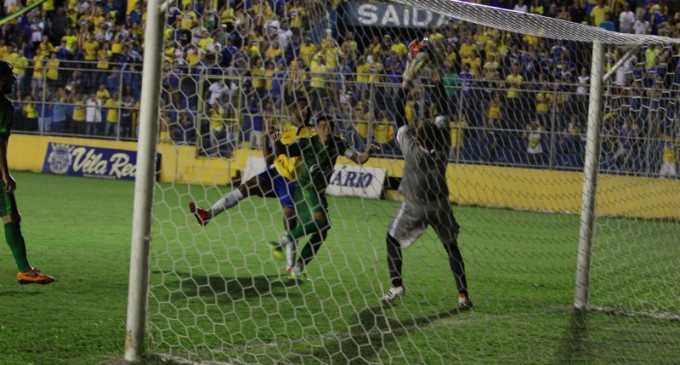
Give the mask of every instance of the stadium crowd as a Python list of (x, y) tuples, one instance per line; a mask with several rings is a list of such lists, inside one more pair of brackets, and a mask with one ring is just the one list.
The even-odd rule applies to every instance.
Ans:
[[(244, 140), (257, 149), (265, 124), (283, 120), (287, 105), (297, 97), (308, 97), (313, 109), (336, 115), (346, 139), (361, 151), (368, 139), (383, 146), (386, 153), (399, 153), (392, 143), (393, 116), (390, 112), (407, 58), (411, 34), (394, 29), (348, 27), (339, 14), (331, 30), (327, 12), (338, 15), (345, 3), (314, 0), (178, 0), (168, 9), (164, 48), (161, 141), (201, 145), (204, 155), (227, 155)], [(527, 164), (573, 168), (582, 165), (591, 51), (588, 43), (566, 42), (506, 32), (474, 24), (451, 20), (438, 29), (424, 29), (419, 35), (442, 40), (445, 61), (440, 74), (451, 101), (452, 159), (485, 163)], [(14, 95), (18, 129), (26, 132), (79, 134), (110, 138), (135, 138), (141, 88), (141, 69), (144, 41), (145, 2), (138, 0), (48, 0), (34, 9), (0, 24), (0, 57), (13, 65), (19, 81)], [(603, 126), (603, 162), (609, 169), (631, 173), (646, 173), (676, 176), (680, 138), (679, 104), (680, 72), (680, 46), (661, 43), (640, 49), (617, 70), (610, 89)], [(680, 11), (664, 0), (489, 0), (476, 2), (599, 27), (612, 31), (680, 38)], [(407, 97), (407, 119), (413, 123), (429, 109), (427, 82)], [(37, 0), (5, 0), (0, 18), (16, 13)], [(612, 47), (607, 54), (607, 71), (626, 53)]]

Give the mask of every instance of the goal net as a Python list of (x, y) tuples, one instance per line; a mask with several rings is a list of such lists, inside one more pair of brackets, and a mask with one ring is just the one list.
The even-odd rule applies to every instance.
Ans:
[[(650, 35), (625, 34), (603, 28), (623, 26), (616, 19), (578, 9), (545, 7), (543, 16), (457, 1), (381, 2), (260, 1), (175, 2), (168, 7), (161, 79), (161, 165), (154, 194), (147, 338), (147, 353), (180, 363), (233, 364), (340, 364), (663, 363), (680, 356), (680, 301), (679, 242), (680, 194), (677, 165), (680, 136), (678, 29), (672, 18), (660, 23), (652, 11), (642, 12)], [(339, 156), (329, 182), (327, 211), (332, 228), (300, 278), (293, 281), (269, 248), (286, 232), (280, 199), (259, 197), (252, 186), (237, 194), (238, 188), (268, 168), (262, 152), (270, 127), (282, 131), (314, 125), (327, 114), (336, 122), (333, 132), (359, 153), (374, 143), (380, 147), (363, 166)], [(470, 311), (458, 311), (458, 295), (445, 250), (432, 228), (403, 253), (403, 277), (406, 295), (392, 306), (381, 305), (380, 299), (390, 287), (385, 242), (389, 224), (400, 206), (398, 187), (404, 172), (403, 154), (395, 140), (400, 107), (408, 124), (416, 126), (438, 114), (434, 83), (445, 85), (451, 140), (447, 178), (454, 213), (461, 228), (457, 242), (465, 262), (469, 293), (475, 307)], [(588, 308), (601, 310), (580, 316), (572, 315), (579, 246), (582, 209), (588, 186), (595, 187)], [(412, 40), (439, 42), (440, 63), (424, 68), (403, 100), (399, 94)], [(600, 115), (589, 115), (591, 78), (604, 75)], [(602, 73), (592, 74), (593, 41), (604, 46)], [(204, 227), (190, 211), (189, 203), (212, 212)], [(312, 112), (308, 124), (295, 113), (303, 98)], [(583, 181), (588, 161), (595, 161), (597, 181)], [(259, 180), (265, 193), (276, 195), (270, 179)], [(298, 257), (302, 255), (308, 235), (298, 241)]]

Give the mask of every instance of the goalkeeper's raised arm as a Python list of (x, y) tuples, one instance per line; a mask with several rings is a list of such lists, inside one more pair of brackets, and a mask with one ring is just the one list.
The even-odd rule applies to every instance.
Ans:
[(425, 69), (429, 68), (436, 71), (441, 68), (443, 61), (443, 39), (440, 37), (423, 37), (425, 38), (413, 40), (409, 45), (408, 50), (408, 59), (403, 74), (403, 79), (402, 88), (407, 89), (411, 88), (414, 82)]

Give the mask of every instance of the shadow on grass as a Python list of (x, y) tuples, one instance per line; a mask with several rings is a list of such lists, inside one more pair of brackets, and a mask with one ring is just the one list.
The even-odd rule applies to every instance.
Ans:
[[(451, 317), (460, 313), (456, 309), (425, 316), (403, 320), (386, 317), (385, 308), (381, 306), (365, 308), (358, 313), (358, 322), (349, 325), (350, 331), (346, 333), (338, 334), (326, 340), (319, 346), (314, 348), (311, 354), (297, 354), (289, 356), (289, 361), (293, 363), (305, 363), (305, 360), (313, 360), (313, 363), (354, 365), (372, 363), (371, 359), (378, 357), (384, 349), (390, 342), (399, 341), (400, 337), (407, 335), (412, 330), (432, 325), (436, 321)], [(389, 360), (396, 360), (392, 353)]]
[(0, 289), (0, 296), (32, 296), (44, 294), (40, 291), (20, 291), (16, 290), (2, 291)]
[(232, 301), (253, 298), (260, 298), (264, 296), (275, 296), (279, 295), (291, 297), (291, 293), (287, 292), (282, 289), (295, 284), (282, 281), (279, 276), (229, 277), (215, 276), (191, 275), (188, 273), (174, 272), (181, 279), (173, 281), (166, 281), (164, 286), (171, 292), (172, 299), (180, 299), (188, 297), (199, 297), (197, 296), (217, 297), (219, 301), (225, 300)]
[(570, 364), (581, 363), (589, 358), (588, 355), (589, 353), (587, 335), (588, 335), (587, 320), (587, 311), (573, 310), (571, 316), (569, 325), (565, 331), (561, 345), (557, 350), (555, 356), (555, 364)]

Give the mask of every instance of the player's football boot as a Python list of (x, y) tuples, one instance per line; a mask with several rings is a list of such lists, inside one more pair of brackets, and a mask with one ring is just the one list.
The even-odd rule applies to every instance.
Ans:
[(208, 211), (204, 209), (198, 208), (193, 201), (189, 203), (190, 212), (195, 216), (198, 222), (201, 226), (204, 226), (208, 224), (210, 219), (209, 216)]
[(472, 308), (473, 304), (468, 295), (464, 293), (460, 293), (458, 299), (458, 309), (463, 310), (467, 310)]
[(270, 249), (274, 258), (280, 261), (285, 261), (286, 257), (283, 246), (277, 241), (273, 241), (269, 243), (270, 245)]
[(43, 274), (38, 269), (32, 268), (25, 272), (18, 272), (17, 277), (17, 283), (21, 285), (31, 284), (35, 284), (44, 285), (52, 283), (55, 279), (51, 276)]
[(303, 271), (301, 271), (299, 267), (296, 266), (292, 268), (288, 267), (287, 272), (289, 280), (296, 281), (300, 281), (304, 280), (308, 281), (312, 279)]
[(381, 298), (381, 302), (384, 304), (391, 304), (400, 299), (404, 296), (405, 292), (405, 288), (402, 286), (397, 286), (399, 287), (394, 287), (390, 288), (386, 294)]

